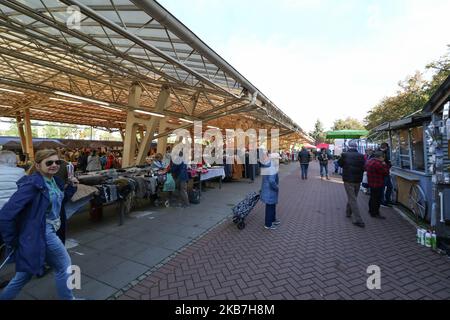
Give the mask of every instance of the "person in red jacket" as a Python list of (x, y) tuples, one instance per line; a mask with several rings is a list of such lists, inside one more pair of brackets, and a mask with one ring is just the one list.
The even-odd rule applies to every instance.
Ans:
[(375, 218), (384, 219), (386, 218), (381, 215), (379, 211), (383, 196), (384, 186), (385, 177), (389, 175), (389, 168), (385, 161), (384, 155), (380, 150), (374, 153), (373, 158), (369, 160), (366, 164), (365, 168), (367, 172), (368, 182), (370, 189), (369, 212), (370, 216)]
[(116, 159), (113, 153), (112, 152), (108, 152), (105, 168), (106, 169), (112, 169), (116, 167)]

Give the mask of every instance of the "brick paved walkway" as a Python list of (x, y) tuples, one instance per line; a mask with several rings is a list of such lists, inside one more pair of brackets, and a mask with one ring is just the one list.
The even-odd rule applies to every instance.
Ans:
[[(180, 253), (145, 279), (127, 291), (118, 299), (450, 299), (450, 258), (436, 254), (415, 242), (415, 228), (392, 209), (381, 209), (387, 219), (383, 221), (370, 218), (367, 213), (367, 196), (361, 194), (359, 202), (367, 228), (361, 229), (353, 225), (345, 215), (346, 196), (340, 178), (334, 178), (330, 181), (321, 181), (318, 177), (318, 163), (312, 163), (309, 181), (302, 181), (296, 168), (280, 182), (280, 201), (277, 211), (282, 224), (276, 231), (270, 231), (263, 228), (264, 208), (261, 202), (250, 215), (245, 230), (239, 231), (231, 221), (226, 221)], [(381, 269), (381, 290), (368, 290), (366, 286), (368, 265), (377, 264)]]

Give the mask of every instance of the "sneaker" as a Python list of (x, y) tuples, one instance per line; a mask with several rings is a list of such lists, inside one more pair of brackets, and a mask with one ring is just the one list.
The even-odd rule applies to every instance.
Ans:
[(0, 289), (2, 289), (6, 287), (9, 283), (9, 280), (5, 280), (5, 281), (0, 282)]
[(386, 207), (384, 208), (388, 207), (392, 208), (392, 205), (388, 203), (383, 203), (382, 202), (381, 207)]
[(277, 229), (275, 225), (274, 227), (273, 223), (270, 227), (264, 226), (264, 228), (269, 230), (273, 230)]
[(365, 226), (364, 222), (357, 222), (353, 223), (353, 224), (359, 227), (364, 228)]
[(276, 220), (272, 222), (272, 226), (276, 226), (280, 225), (281, 221), (280, 220)]
[(384, 220), (385, 218), (386, 220), (386, 217), (379, 214), (372, 217), (374, 217), (375, 218)]

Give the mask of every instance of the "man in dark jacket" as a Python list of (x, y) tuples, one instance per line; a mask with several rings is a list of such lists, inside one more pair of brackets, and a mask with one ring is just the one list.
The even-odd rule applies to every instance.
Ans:
[(301, 176), (302, 180), (306, 180), (307, 178), (309, 163), (311, 160), (311, 156), (307, 149), (304, 147), (301, 148), (303, 149), (299, 152), (298, 157), (298, 159), (300, 163), (301, 169)]
[(357, 151), (357, 145), (355, 141), (350, 141), (348, 151), (343, 153), (338, 162), (339, 166), (343, 168), (343, 177), (344, 185), (348, 200), (346, 211), (347, 217), (352, 217), (353, 224), (360, 227), (366, 227), (360, 215), (357, 199), (363, 177), (365, 160), (364, 162), (364, 156)]

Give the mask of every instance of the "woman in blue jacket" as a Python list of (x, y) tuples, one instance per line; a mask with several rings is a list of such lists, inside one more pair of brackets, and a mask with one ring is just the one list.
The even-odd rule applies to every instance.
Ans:
[(41, 150), (35, 154), (35, 164), (31, 169), (29, 175), (23, 177), (17, 183), (18, 189), (0, 211), (0, 232), (10, 253), (13, 251), (12, 260), (16, 265), (16, 273), (14, 277), (0, 295), (0, 300), (14, 299), (20, 291), (29, 281), (33, 275), (43, 275), (45, 262), (49, 264), (55, 272), (56, 287), (60, 299), (74, 300), (72, 291), (67, 285), (70, 274), (71, 259), (61, 240), (57, 234), (65, 220), (63, 208), (64, 202), (72, 197), (76, 190), (75, 186), (78, 182), (74, 177), (66, 187), (63, 181), (54, 176), (60, 168), (61, 163), (55, 150)]
[(262, 184), (260, 196), (261, 201), (266, 204), (265, 217), (265, 228), (271, 230), (275, 229), (280, 223), (280, 221), (276, 219), (276, 204), (278, 203), (279, 181), (278, 172), (278, 168), (275, 157), (274, 155), (266, 155), (262, 160), (261, 166)]

